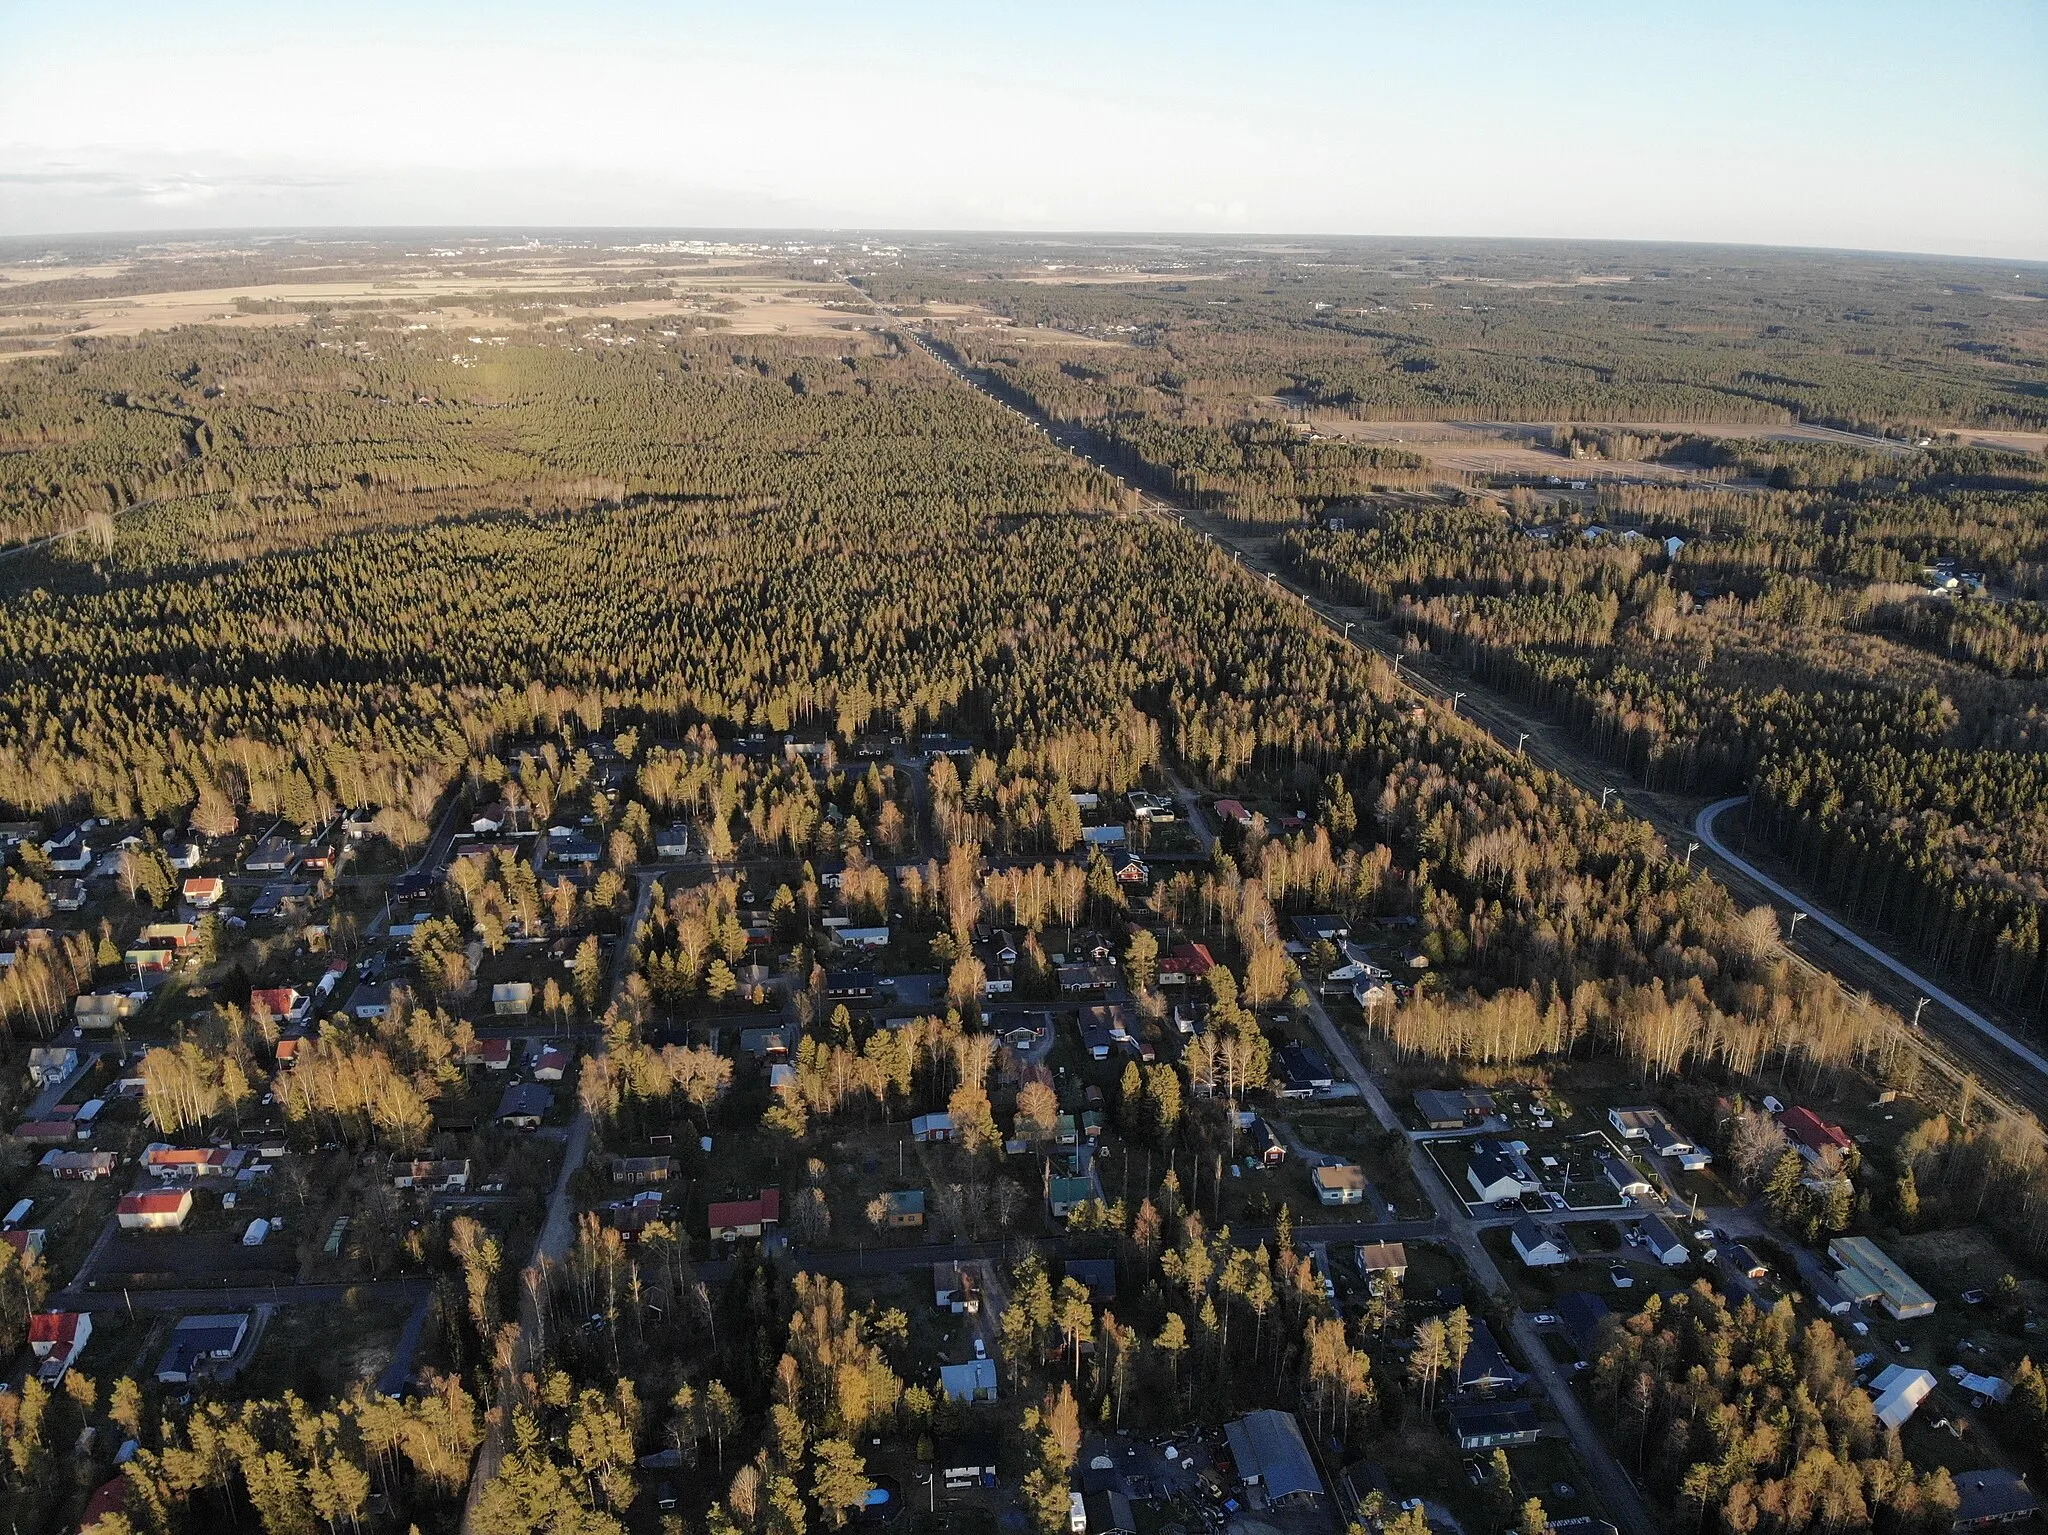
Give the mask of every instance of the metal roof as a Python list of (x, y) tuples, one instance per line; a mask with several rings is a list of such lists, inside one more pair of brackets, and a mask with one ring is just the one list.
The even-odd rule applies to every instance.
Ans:
[(1311, 1460), (1296, 1418), (1292, 1414), (1272, 1409), (1259, 1410), (1226, 1424), (1226, 1435), (1241, 1480), (1263, 1484), (1269, 1500), (1277, 1501), (1296, 1496), (1320, 1496), (1324, 1489)]

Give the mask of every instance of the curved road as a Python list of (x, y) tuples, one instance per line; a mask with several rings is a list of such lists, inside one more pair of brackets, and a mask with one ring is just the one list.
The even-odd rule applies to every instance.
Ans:
[(1716, 855), (1742, 870), (1750, 878), (1844, 942), (1915, 987), (2034, 1070), (2048, 1077), (2048, 1060), (1974, 1010), (1814, 906), (1812, 902), (1785, 887), (1730, 850), (1715, 834), (1714, 823), (1723, 812), (1747, 802), (1748, 796), (1735, 796), (1705, 806), (1695, 818), (1694, 828), (1701, 841)]

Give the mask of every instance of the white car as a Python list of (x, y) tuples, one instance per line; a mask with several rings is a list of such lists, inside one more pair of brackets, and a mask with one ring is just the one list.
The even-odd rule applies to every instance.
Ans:
[(1610, 1268), (1610, 1281), (1615, 1289), (1627, 1289), (1632, 1288), (1633, 1280), (1629, 1272), (1623, 1267), (1617, 1264)]
[(1532, 1324), (1538, 1326), (1552, 1326), (1560, 1324), (1560, 1318), (1556, 1313), (1537, 1313), (1531, 1317)]

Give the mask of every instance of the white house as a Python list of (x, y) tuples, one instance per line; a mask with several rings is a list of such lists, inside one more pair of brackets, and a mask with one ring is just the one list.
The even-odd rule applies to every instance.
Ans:
[(1660, 1217), (1650, 1216), (1641, 1223), (1639, 1228), (1641, 1244), (1665, 1266), (1683, 1266), (1689, 1259), (1689, 1253), (1685, 1244)]
[(1540, 1184), (1524, 1157), (1499, 1141), (1483, 1137), (1475, 1140), (1467, 1175), (1468, 1181), (1480, 1201), (1489, 1203), (1518, 1198), (1524, 1193), (1539, 1191)]
[(1894, 1364), (1886, 1367), (1870, 1382), (1875, 1416), (1888, 1428), (1898, 1428), (1910, 1419), (1936, 1385), (1935, 1377), (1926, 1370)]
[(1567, 1264), (1573, 1255), (1560, 1232), (1540, 1226), (1533, 1218), (1526, 1216), (1514, 1223), (1510, 1240), (1518, 1255), (1526, 1266), (1534, 1268)]

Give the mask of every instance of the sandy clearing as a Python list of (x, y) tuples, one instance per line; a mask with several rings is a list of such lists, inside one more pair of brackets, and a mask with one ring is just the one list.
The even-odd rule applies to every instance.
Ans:
[[(38, 326), (65, 326), (65, 332), (36, 338), (32, 347), (0, 356), (36, 355), (73, 336), (126, 336), (191, 324), (216, 324), (237, 327), (302, 323), (313, 306), (375, 303), (424, 311), (415, 320), (449, 326), (508, 323), (508, 317), (460, 301), (488, 296), (589, 291), (615, 285), (630, 273), (585, 265), (534, 270), (531, 263), (489, 272), (474, 272), (472, 263), (460, 271), (182, 290), (14, 308), (13, 316)], [(815, 299), (785, 279), (752, 272), (690, 273), (685, 291), (674, 299), (635, 299), (566, 310), (555, 318), (645, 318), (665, 314), (718, 313), (733, 334), (823, 334), (855, 328), (860, 306), (847, 300), (838, 284), (817, 283)], [(278, 314), (244, 315), (237, 311), (236, 299), (287, 306)], [(4, 289), (0, 289), (0, 315), (8, 314)], [(729, 300), (740, 306), (728, 313), (718, 307)], [(14, 337), (25, 340), (24, 327), (15, 328)], [(0, 320), (0, 337), (9, 332)]]
[(1007, 274), (995, 277), (968, 277), (962, 280), (973, 282), (1006, 282), (1036, 285), (1097, 286), (1221, 280), (1227, 274), (1211, 272), (1148, 271), (1133, 269), (1125, 271), (1068, 272), (1059, 271)]

